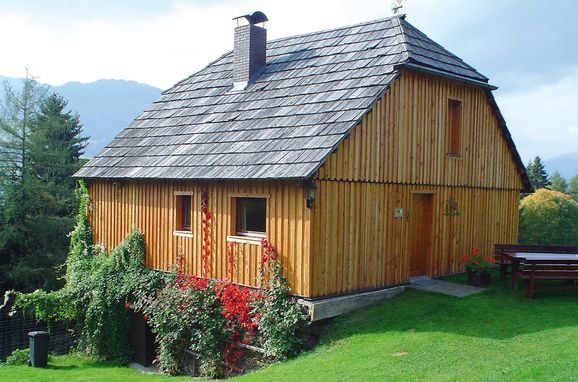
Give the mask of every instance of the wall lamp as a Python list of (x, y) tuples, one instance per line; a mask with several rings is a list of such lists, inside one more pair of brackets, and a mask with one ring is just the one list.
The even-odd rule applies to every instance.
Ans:
[(306, 205), (308, 209), (312, 209), (315, 198), (316, 192), (316, 186), (313, 180), (312, 179), (308, 179), (303, 182), (303, 186), (306, 192), (307, 197), (306, 201)]

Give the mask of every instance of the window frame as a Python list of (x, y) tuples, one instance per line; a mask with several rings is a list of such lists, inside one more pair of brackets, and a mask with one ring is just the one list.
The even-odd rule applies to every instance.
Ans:
[[(193, 237), (193, 191), (174, 191), (174, 207), (175, 211), (174, 218), (174, 228), (173, 235), (178, 236)], [(183, 226), (182, 218), (183, 214), (183, 207), (182, 203), (183, 197), (187, 197), (189, 200), (189, 211), (190, 227)]]
[[(227, 238), (227, 241), (232, 242), (259, 244), (261, 239), (267, 238), (269, 229), (269, 194), (238, 193), (236, 194), (230, 194), (230, 206), (231, 210), (230, 229), (230, 234)], [(237, 229), (238, 218), (238, 199), (264, 199), (265, 203), (265, 232), (253, 231), (241, 231)]]
[(447, 97), (447, 118), (446, 122), (447, 146), (446, 155), (450, 157), (461, 157), (462, 153), (463, 118), (463, 100), (456, 97)]

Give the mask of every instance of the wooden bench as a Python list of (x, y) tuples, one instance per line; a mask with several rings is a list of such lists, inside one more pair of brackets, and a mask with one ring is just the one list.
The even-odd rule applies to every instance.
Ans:
[(517, 271), (513, 277), (519, 278), (523, 280), (525, 289), (525, 295), (529, 298), (533, 298), (535, 289), (539, 286), (536, 283), (537, 280), (542, 280), (569, 281), (564, 285), (559, 285), (539, 284), (540, 288), (549, 289), (553, 288), (560, 289), (578, 289), (578, 258), (571, 260), (534, 260), (528, 259), (524, 260), (523, 268)]
[(500, 277), (502, 278), (511, 273), (508, 269), (511, 267), (511, 262), (503, 257), (504, 252), (520, 252), (543, 253), (577, 253), (577, 246), (555, 245), (522, 244), (495, 244), (494, 247), (495, 251), (494, 258), (500, 269)]

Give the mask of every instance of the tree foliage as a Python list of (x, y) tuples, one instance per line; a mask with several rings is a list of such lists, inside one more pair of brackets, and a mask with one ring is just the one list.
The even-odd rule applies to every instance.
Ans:
[(566, 194), (568, 186), (567, 182), (561, 175), (558, 171), (554, 171), (550, 178), (551, 186), (550, 188), (555, 191), (558, 191)]
[(61, 96), (55, 94), (47, 95), (46, 88), (39, 86), (32, 77), (26, 76), (19, 92), (6, 85), (0, 118), (0, 290), (13, 289), (29, 291), (39, 288), (50, 290), (60, 287), (59, 272), (55, 267), (62, 265), (66, 257), (68, 242), (67, 234), (73, 229), (76, 203), (74, 191), (75, 184), (71, 176), (81, 165), (81, 156), (86, 145), (87, 138), (83, 137), (79, 116), (65, 111), (67, 103)]
[(540, 157), (536, 156), (534, 160), (528, 163), (526, 170), (531, 183), (534, 189), (537, 190), (543, 188), (549, 188), (550, 184), (550, 180)]
[(76, 219), (76, 226), (71, 235), (70, 248), (66, 262), (66, 282), (63, 288), (52, 292), (38, 290), (28, 294), (17, 294), (16, 305), (19, 308), (33, 307), (37, 318), (48, 320), (69, 320), (78, 324), (79, 348), (88, 354), (102, 360), (118, 363), (124, 363), (129, 359), (132, 350), (128, 341), (128, 336), (131, 325), (131, 312), (124, 307), (127, 302), (135, 299), (142, 293), (148, 293), (160, 287), (163, 274), (144, 268), (144, 240), (141, 233), (134, 231), (112, 251), (107, 254), (100, 246), (93, 246), (91, 231), (86, 214), (90, 202), (85, 185), (81, 182), (78, 190), (80, 203)]
[(569, 179), (567, 190), (567, 193), (576, 201), (578, 202), (578, 174)]
[(578, 203), (569, 196), (560, 192), (541, 189), (521, 200), (520, 208), (520, 215), (519, 238), (520, 243), (574, 245), (578, 244)]

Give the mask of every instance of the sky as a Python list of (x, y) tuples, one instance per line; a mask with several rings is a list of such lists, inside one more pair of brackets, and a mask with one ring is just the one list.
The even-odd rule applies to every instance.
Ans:
[[(121, 79), (138, 81), (164, 89), (199, 70), (232, 48), (234, 22), (231, 18), (258, 10), (263, 11), (270, 20), (266, 25), (269, 39), (317, 31), (391, 16), (391, 0), (294, 0), (290, 1), (238, 0), (68, 0), (0, 0), (0, 33), (2, 44), (0, 55), (0, 76), (22, 77), (27, 66), (40, 82), (57, 85), (72, 81), (91, 82), (100, 79)], [(547, 158), (578, 150), (578, 0), (406, 0), (401, 13), (405, 13), (408, 21), (430, 37), (490, 78), (492, 84), (500, 88), (494, 93), (524, 162), (537, 155)]]

